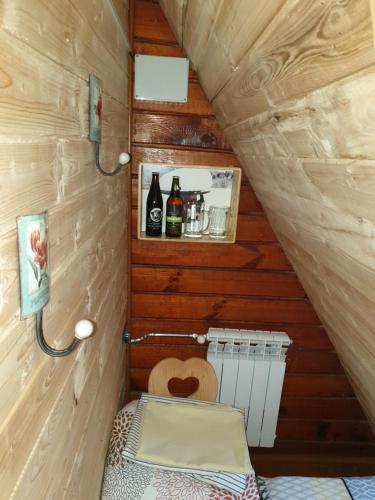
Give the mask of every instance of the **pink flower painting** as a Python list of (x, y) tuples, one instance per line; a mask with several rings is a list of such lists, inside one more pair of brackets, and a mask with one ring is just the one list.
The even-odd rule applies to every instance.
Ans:
[(44, 279), (47, 278), (48, 247), (46, 234), (41, 235), (40, 229), (32, 229), (29, 240), (31, 252), (28, 259), (30, 264), (33, 271), (34, 277), (38, 284), (38, 288), (40, 288)]
[(37, 312), (49, 302), (49, 269), (48, 246), (48, 213), (46, 211), (38, 214), (25, 215), (17, 217), (18, 237), (19, 263), (20, 295), (20, 313), (22, 319), (31, 316)]
[(32, 230), (30, 238), (30, 242), (31, 248), (34, 253), (34, 261), (39, 267), (41, 271), (44, 269), (47, 263), (47, 241), (45, 238), (41, 241), (40, 230)]

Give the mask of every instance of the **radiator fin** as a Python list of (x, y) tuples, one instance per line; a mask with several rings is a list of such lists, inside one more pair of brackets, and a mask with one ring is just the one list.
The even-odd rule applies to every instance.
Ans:
[(267, 332), (243, 330), (215, 329), (210, 329), (207, 335), (209, 343), (207, 358), (214, 368), (218, 379), (219, 387), (217, 401), (222, 403), (231, 405), (244, 410), (247, 424), (247, 438), (249, 446), (273, 447), (276, 435), (276, 428), (281, 396), (285, 370), (285, 357), (286, 349), (292, 342), (285, 332)]

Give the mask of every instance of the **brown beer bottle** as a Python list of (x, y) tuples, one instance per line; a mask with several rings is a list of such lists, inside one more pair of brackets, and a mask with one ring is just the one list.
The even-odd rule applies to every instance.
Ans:
[(183, 201), (180, 195), (179, 176), (174, 176), (173, 178), (170, 195), (167, 201), (166, 212), (166, 236), (171, 237), (180, 237), (182, 230), (183, 208)]
[(152, 180), (150, 188), (147, 199), (146, 208), (146, 235), (151, 236), (161, 236), (162, 232), (162, 224), (163, 206), (163, 202), (159, 182), (159, 173), (153, 171), (152, 176)]

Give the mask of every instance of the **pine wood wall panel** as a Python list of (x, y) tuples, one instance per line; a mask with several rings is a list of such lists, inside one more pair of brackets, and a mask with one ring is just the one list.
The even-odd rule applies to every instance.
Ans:
[(188, 0), (185, 10), (185, 19), (182, 36), (183, 38), (183, 45), (185, 49), (189, 54), (189, 58), (194, 68), (197, 68), (200, 62), (200, 58), (204, 53), (206, 47), (216, 19), (221, 7), (225, 0), (206, 0), (204, 3), (199, 0)]
[[(272, 225), (328, 332), (371, 424), (375, 428), (374, 370), (374, 307), (373, 288), (374, 276), (373, 241), (374, 227), (373, 176), (375, 115), (369, 103), (374, 99), (375, 78), (374, 25), (374, 2), (366, 0), (286, 1), (282, 3), (275, 1), (267, 3), (274, 12), (263, 24), (249, 12), (241, 17), (244, 34), (255, 25), (259, 30), (253, 39), (246, 34), (234, 43), (246, 49), (228, 73), (219, 62), (225, 60), (228, 68), (236, 56), (235, 46), (223, 54), (222, 38), (215, 35), (221, 18), (230, 34), (231, 22), (225, 23), (223, 4), (216, 2), (219, 13), (205, 25), (205, 33), (211, 33), (208, 45), (199, 45), (198, 72), (204, 89), (212, 101), (214, 110)], [(183, 33), (184, 48), (197, 58), (191, 33), (199, 19), (198, 13), (188, 6)], [(231, 2), (232, 20), (243, 3), (239, 0)], [(217, 72), (226, 76), (219, 84), (213, 76)]]
[(186, 4), (187, 4), (187, 0), (176, 0), (172, 2), (165, 0), (160, 0), (160, 4), (170, 27), (174, 30), (174, 34), (179, 44), (182, 45), (183, 25), (184, 25)]
[[(133, 141), (138, 144), (140, 143), (164, 145), (175, 145), (189, 147), (193, 147), (215, 149), (230, 149), (229, 145), (224, 136), (223, 132), (217, 123), (215, 118), (197, 115), (191, 117), (188, 115), (178, 115), (146, 113), (144, 110), (141, 112), (135, 109), (133, 117)], [(155, 107), (160, 108), (161, 104)], [(168, 110), (168, 104), (165, 109)]]
[(226, 83), (234, 71), (238, 70), (243, 57), (270, 21), (285, 2), (285, 0), (264, 0), (260, 2), (252, 2), (251, 12), (249, 16), (249, 5), (248, 0), (239, 0), (235, 5), (231, 2), (223, 2), (214, 24), (207, 45), (203, 49), (197, 69), (202, 83), (210, 101)]
[[(301, 441), (363, 443), (369, 440), (369, 430), (361, 409), (330, 341), (283, 251), (252, 188), (245, 177), (241, 185), (239, 223), (236, 243), (232, 245), (136, 240), (136, 226), (139, 162), (209, 165), (238, 165), (238, 159), (229, 148), (228, 138), (232, 141), (232, 128), (227, 128), (225, 139), (215, 119), (213, 109), (198, 88), (197, 74), (189, 71), (189, 103), (181, 105), (133, 101), (132, 172), (132, 295), (131, 334), (136, 339), (148, 332), (206, 333), (209, 327), (276, 330), (286, 331), (293, 340), (287, 362), (287, 373), (280, 411), (280, 431), (277, 443)], [(195, 67), (204, 67), (205, 47), (216, 26), (226, 37), (226, 43), (236, 45), (238, 59), (251, 46), (256, 46), (258, 35), (262, 35), (273, 16), (280, 16), (285, 2), (263, 2), (259, 5), (263, 26), (256, 26), (256, 16), (237, 16), (235, 7), (229, 8), (234, 2), (224, 2), (226, 15), (234, 22), (229, 28), (225, 24), (225, 16), (220, 17), (220, 0), (201, 2), (189, 0), (185, 12), (183, 40)], [(287, 159), (292, 147), (298, 146), (286, 132), (298, 132), (299, 115), (295, 112), (275, 117), (268, 111), (258, 119), (258, 129), (246, 121), (234, 125), (241, 133), (241, 142), (233, 143), (240, 159), (253, 157), (255, 153), (248, 154), (248, 148), (253, 148), (263, 155), (265, 146), (277, 160), (280, 156)], [(146, 390), (150, 370), (160, 360), (171, 355), (184, 359), (191, 356), (206, 357), (206, 348), (184, 338), (152, 338), (130, 348), (130, 398), (138, 397), (140, 391)], [(138, 0), (135, 6), (135, 36), (133, 47), (135, 53), (176, 56), (183, 55), (155, 3)], [(283, 178), (292, 171), (296, 178), (296, 186), (302, 184), (304, 177), (285, 162), (286, 173), (261, 164), (254, 170), (260, 184), (262, 168), (267, 176), (277, 175), (277, 182), (284, 186)], [(175, 385), (176, 393), (183, 394), (192, 389), (193, 382), (189, 381), (187, 386)], [(259, 30), (246, 41), (246, 22)], [(240, 28), (244, 38), (240, 40), (232, 35)], [(280, 206), (281, 199), (276, 197), (281, 216), (285, 208)], [(245, 5), (242, 1), (240, 13), (244, 13)], [(320, 115), (314, 126), (322, 124)], [(272, 190), (267, 199), (272, 199)], [(289, 120), (290, 125), (282, 127)]]
[[(128, 129), (127, 68), (127, 27), (122, 24), (109, 0), (80, 2), (31, 0), (27, 5), (18, 1), (1, 2), (0, 109), (0, 161), (2, 209), (0, 216), (0, 351), (1, 355), (0, 420), (0, 484), (3, 498), (98, 498), (106, 450), (113, 416), (119, 403), (122, 375), (123, 354), (121, 340), (127, 305), (126, 287), (126, 249), (127, 175), (125, 171), (113, 179), (104, 178), (96, 172), (92, 145), (88, 140), (88, 77), (91, 72), (103, 80), (104, 110), (102, 154), (103, 163), (115, 163), (119, 151), (127, 148)], [(51, 358), (42, 352), (36, 342), (34, 317), (20, 322), (16, 216), (43, 211), (49, 210), (50, 261), (51, 265), (51, 299), (45, 310), (44, 330), (48, 343), (61, 348), (72, 341), (75, 323), (84, 316), (96, 322), (96, 334), (66, 358)], [(124, 14), (128, 10), (126, 2), (116, 2)]]
[(370, 12), (368, 0), (351, 0), (343, 4), (329, 0), (324, 2), (306, 0), (297, 2), (289, 1), (273, 19), (244, 58), (237, 70), (226, 83), (225, 87), (215, 99), (214, 108), (221, 120), (221, 124), (229, 125), (274, 106), (279, 105), (282, 101), (304, 95), (313, 90), (350, 75), (372, 64), (374, 59)]

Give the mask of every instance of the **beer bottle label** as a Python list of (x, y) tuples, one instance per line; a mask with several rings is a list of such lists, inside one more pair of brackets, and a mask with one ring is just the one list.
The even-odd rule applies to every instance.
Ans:
[(178, 224), (182, 223), (182, 217), (177, 216), (173, 215), (171, 215), (166, 217), (166, 222), (172, 224)]
[(183, 216), (182, 218), (182, 207), (174, 205), (167, 205), (166, 224), (166, 236), (177, 237), (181, 236)]
[(182, 207), (180, 206), (175, 205), (174, 205), (167, 206), (166, 222), (173, 224), (181, 224), (182, 222)]
[(161, 221), (162, 219), (162, 210), (159, 208), (153, 208), (150, 212), (150, 217), (151, 221), (157, 223)]

